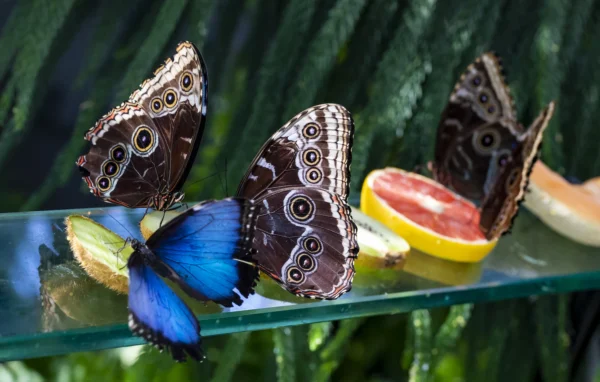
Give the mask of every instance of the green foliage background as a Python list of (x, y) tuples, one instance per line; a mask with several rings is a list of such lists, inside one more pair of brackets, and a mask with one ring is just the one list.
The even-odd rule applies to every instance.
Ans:
[[(558, 100), (558, 111), (545, 136), (542, 159), (558, 172), (581, 179), (600, 175), (600, 129), (595, 127), (600, 119), (600, 3), (589, 0), (369, 0), (242, 0), (104, 1), (99, 5), (81, 0), (17, 0), (0, 34), (0, 167), (4, 178), (15, 171), (35, 175), (36, 185), (28, 190), (0, 180), (0, 211), (85, 206), (91, 202), (74, 168), (74, 161), (86, 148), (83, 134), (105, 112), (125, 99), (173, 49), (178, 40), (189, 39), (201, 49), (209, 69), (209, 118), (202, 146), (186, 188), (187, 201), (223, 196), (223, 182), (231, 193), (261, 144), (282, 124), (305, 108), (321, 102), (340, 102), (354, 114), (357, 127), (352, 172), (353, 197), (357, 196), (362, 180), (370, 169), (390, 165), (411, 169), (431, 159), (438, 117), (459, 74), (478, 55), (492, 48), (503, 57), (521, 121), (527, 126), (549, 100)], [(201, 365), (172, 365), (166, 358), (150, 352), (130, 367), (125, 367), (117, 350), (0, 365), (0, 373), (74, 380), (101, 375), (107, 380), (158, 380), (164, 377), (213, 376), (214, 380), (323, 380), (333, 379), (382, 381), (407, 379), (415, 381), (504, 380), (530, 380), (539, 366), (545, 381), (564, 381), (567, 375), (566, 297), (545, 297), (537, 303), (517, 301), (479, 306), (457, 306), (449, 310), (417, 311), (409, 315), (345, 321), (208, 339), (209, 361)], [(7, 168), (13, 156), (36, 155), (34, 132), (42, 128), (38, 114), (48, 99), (48, 81), (77, 34), (94, 19), (86, 50), (76, 53), (84, 61), (70, 83), (83, 94), (71, 133), (56, 136), (63, 137), (52, 158), (39, 158), (39, 168)], [(80, 205), (55, 205), (51, 199), (59, 192), (84, 202)], [(201, 180), (226, 166), (227, 182)], [(525, 351), (535, 339), (538, 351)], [(531, 331), (534, 314), (538, 328)]]

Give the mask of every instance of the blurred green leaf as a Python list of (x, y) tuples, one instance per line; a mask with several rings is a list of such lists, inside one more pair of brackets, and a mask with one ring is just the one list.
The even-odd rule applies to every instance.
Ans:
[(119, 86), (119, 89), (115, 98), (115, 103), (120, 103), (127, 98), (136, 89), (148, 75), (158, 60), (177, 25), (187, 4), (187, 0), (172, 0), (174, 1), (165, 2), (161, 7), (152, 28), (143, 43), (138, 48), (135, 56), (129, 66)]
[[(352, 187), (354, 191), (360, 190), (361, 182), (367, 168), (367, 162), (371, 154), (372, 144), (375, 134), (388, 134), (388, 137), (393, 137), (397, 126), (403, 126), (405, 120), (411, 117), (413, 108), (417, 101), (421, 96), (421, 85), (430, 69), (430, 65), (427, 58), (420, 55), (421, 51), (420, 47), (421, 39), (430, 22), (437, 0), (411, 0), (408, 7), (404, 12), (402, 24), (396, 29), (394, 36), (377, 69), (371, 91), (371, 97), (364, 111), (356, 117), (356, 133), (352, 168), (354, 181)], [(379, 155), (384, 154), (384, 150), (377, 150)]]

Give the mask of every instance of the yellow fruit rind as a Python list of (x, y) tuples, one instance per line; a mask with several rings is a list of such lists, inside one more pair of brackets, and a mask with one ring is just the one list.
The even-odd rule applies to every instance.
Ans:
[[(413, 247), (421, 251), (440, 258), (460, 262), (478, 262), (491, 252), (497, 243), (497, 240), (489, 242), (482, 240), (472, 242), (444, 237), (426, 228), (419, 226), (402, 215), (389, 206), (386, 201), (378, 197), (372, 190), (373, 181), (383, 170), (376, 170), (370, 173), (363, 184), (361, 195), (361, 210), (366, 214), (378, 220), (402, 237)], [(410, 176), (422, 177), (416, 174), (410, 174), (398, 169), (394, 169)]]

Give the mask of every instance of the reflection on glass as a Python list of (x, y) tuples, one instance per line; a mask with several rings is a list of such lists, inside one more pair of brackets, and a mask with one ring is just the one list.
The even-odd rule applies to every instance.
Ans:
[[(275, 325), (320, 321), (362, 314), (382, 314), (459, 301), (478, 301), (519, 296), (534, 293), (588, 288), (600, 283), (600, 258), (596, 248), (582, 246), (556, 234), (526, 211), (521, 211), (511, 235), (503, 238), (492, 254), (479, 264), (464, 264), (449, 262), (414, 251), (408, 254), (404, 267), (382, 268), (358, 265), (352, 291), (336, 301), (318, 301), (294, 297), (270, 280), (261, 280), (254, 295), (250, 296), (243, 306), (224, 310), (216, 304), (199, 302), (180, 294), (200, 317), (204, 335), (210, 335), (271, 327)], [(0, 241), (3, 245), (0, 260), (4, 266), (0, 270), (0, 354), (0, 360), (40, 356), (64, 352), (130, 345), (141, 342), (132, 338), (126, 326), (128, 296), (111, 291), (91, 278), (75, 263), (64, 234), (64, 217), (74, 213), (86, 215), (125, 237), (132, 235), (140, 237), (137, 225), (144, 211), (131, 211), (120, 208), (106, 208), (101, 210), (10, 214), (0, 216)], [(550, 282), (542, 277), (554, 277)]]

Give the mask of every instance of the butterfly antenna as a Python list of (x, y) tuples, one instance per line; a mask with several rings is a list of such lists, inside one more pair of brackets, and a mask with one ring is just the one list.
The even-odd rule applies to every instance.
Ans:
[(221, 187), (221, 188), (225, 195), (227, 195), (226, 190), (224, 188), (224, 184), (220, 174), (221, 172), (217, 167), (216, 162), (215, 165), (214, 165), (218, 175), (219, 179), (219, 183)]
[(105, 214), (111, 218), (121, 226), (121, 227), (127, 231), (130, 237), (133, 237), (133, 234), (128, 230), (126, 226), (125, 226), (104, 209), (101, 209), (101, 211), (105, 212)]
[(218, 170), (217, 172), (213, 173), (202, 178), (194, 182), (189, 184), (188, 186), (190, 186), (199, 183), (212, 177), (220, 175)]

